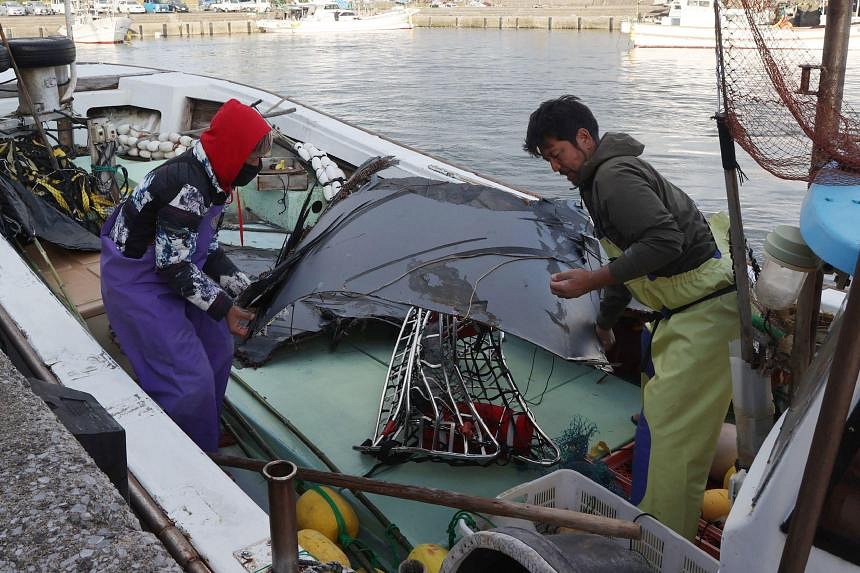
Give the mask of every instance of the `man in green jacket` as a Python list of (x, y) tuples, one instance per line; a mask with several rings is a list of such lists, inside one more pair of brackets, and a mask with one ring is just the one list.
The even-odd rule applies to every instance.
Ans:
[(562, 298), (576, 298), (594, 290), (603, 289), (596, 327), (597, 336), (607, 350), (614, 342), (612, 328), (632, 297), (662, 315), (651, 327), (650, 362), (643, 360), (649, 379), (643, 389), (643, 409), (637, 426), (632, 502), (690, 540), (696, 534), (701, 503), (719, 432), (731, 398), (729, 342), (739, 336), (736, 295), (727, 239), (728, 221), (722, 213), (707, 221), (690, 198), (639, 157), (645, 147), (629, 135), (609, 132), (601, 138), (594, 115), (577, 97), (568, 95), (542, 103), (530, 117), (524, 150), (549, 162), (551, 168), (577, 186), (610, 262), (598, 269), (565, 269), (550, 276), (550, 291)]

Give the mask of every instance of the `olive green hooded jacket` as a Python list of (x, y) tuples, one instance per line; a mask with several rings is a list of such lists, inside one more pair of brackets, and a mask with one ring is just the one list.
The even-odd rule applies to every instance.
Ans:
[(632, 297), (622, 283), (645, 275), (670, 276), (694, 269), (714, 255), (717, 248), (707, 222), (690, 197), (662, 176), (648, 163), (640, 158), (645, 146), (626, 133), (606, 133), (601, 139), (593, 156), (582, 166), (580, 190), (582, 199), (594, 222), (598, 240), (608, 239), (625, 253), (609, 263), (609, 272), (619, 284), (605, 288), (597, 321), (602, 328), (612, 327)]

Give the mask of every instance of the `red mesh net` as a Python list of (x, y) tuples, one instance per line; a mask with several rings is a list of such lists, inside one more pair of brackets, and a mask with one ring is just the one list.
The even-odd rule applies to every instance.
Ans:
[[(824, 28), (803, 25), (818, 22), (817, 4), (804, 11), (802, 2), (789, 8), (785, 1), (767, 0), (719, 0), (723, 63), (721, 83), (725, 98), (727, 122), (734, 138), (764, 169), (783, 179), (809, 181), (813, 150), (815, 146), (846, 169), (860, 170), (860, 117), (847, 105), (843, 104), (840, 114), (836, 116), (837, 129), (816, 135), (817, 95), (808, 92), (818, 90), (819, 69), (815, 67), (821, 64)], [(808, 91), (801, 90), (804, 66), (809, 70)], [(853, 34), (860, 33), (855, 24)]]

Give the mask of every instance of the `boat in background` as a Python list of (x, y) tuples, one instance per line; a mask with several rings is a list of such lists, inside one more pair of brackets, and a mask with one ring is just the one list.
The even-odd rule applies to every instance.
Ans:
[[(716, 39), (714, 28), (714, 9), (713, 0), (673, 0), (668, 15), (661, 17), (658, 23), (622, 21), (621, 32), (628, 34), (633, 48), (700, 48), (715, 49)], [(795, 50), (820, 51), (823, 45), (825, 29), (824, 25), (806, 26), (794, 26), (784, 17), (779, 23), (767, 27), (767, 34), (772, 45)], [(848, 50), (860, 50), (860, 22), (854, 22)], [(743, 42), (733, 41), (735, 47), (753, 49), (757, 47), (751, 34), (746, 34)], [(740, 19), (746, 17), (740, 9), (722, 10), (723, 18)], [(761, 31), (765, 29), (762, 25), (773, 21), (773, 14), (763, 14), (757, 23)]]
[(281, 18), (270, 18), (257, 20), (257, 28), (264, 32), (313, 33), (381, 31), (409, 29), (413, 29), (412, 16), (419, 10), (410, 8), (398, 7), (373, 15), (363, 16), (350, 9), (345, 9), (334, 2), (314, 2), (310, 3), (294, 4), (286, 7)]
[(57, 30), (60, 35), (72, 37), (76, 43), (101, 44), (112, 44), (124, 42), (133, 20), (124, 15), (111, 13), (102, 13), (93, 5), (88, 6), (78, 5), (73, 11), (72, 34), (67, 34), (67, 28), (64, 24)]

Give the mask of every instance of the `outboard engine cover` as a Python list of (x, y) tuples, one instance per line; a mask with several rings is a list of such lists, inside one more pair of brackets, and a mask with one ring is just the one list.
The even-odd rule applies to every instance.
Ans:
[(464, 538), (453, 547), (443, 562), (439, 573), (647, 573), (651, 571), (644, 557), (620, 544), (598, 535), (575, 533), (565, 533), (545, 536), (525, 529), (514, 527), (503, 527), (475, 533)]
[[(19, 81), (28, 92), (33, 105), (33, 110), (28, 106), (22, 90), (19, 86), (19, 103), (18, 114), (29, 115), (34, 111), (40, 114), (48, 113), (60, 108), (60, 94), (58, 88), (57, 67), (69, 65), (74, 62), (76, 53), (73, 41), (65, 36), (54, 36), (45, 38), (14, 38), (9, 40), (9, 48), (10, 54), (20, 73)], [(62, 81), (68, 81), (66, 75)]]

